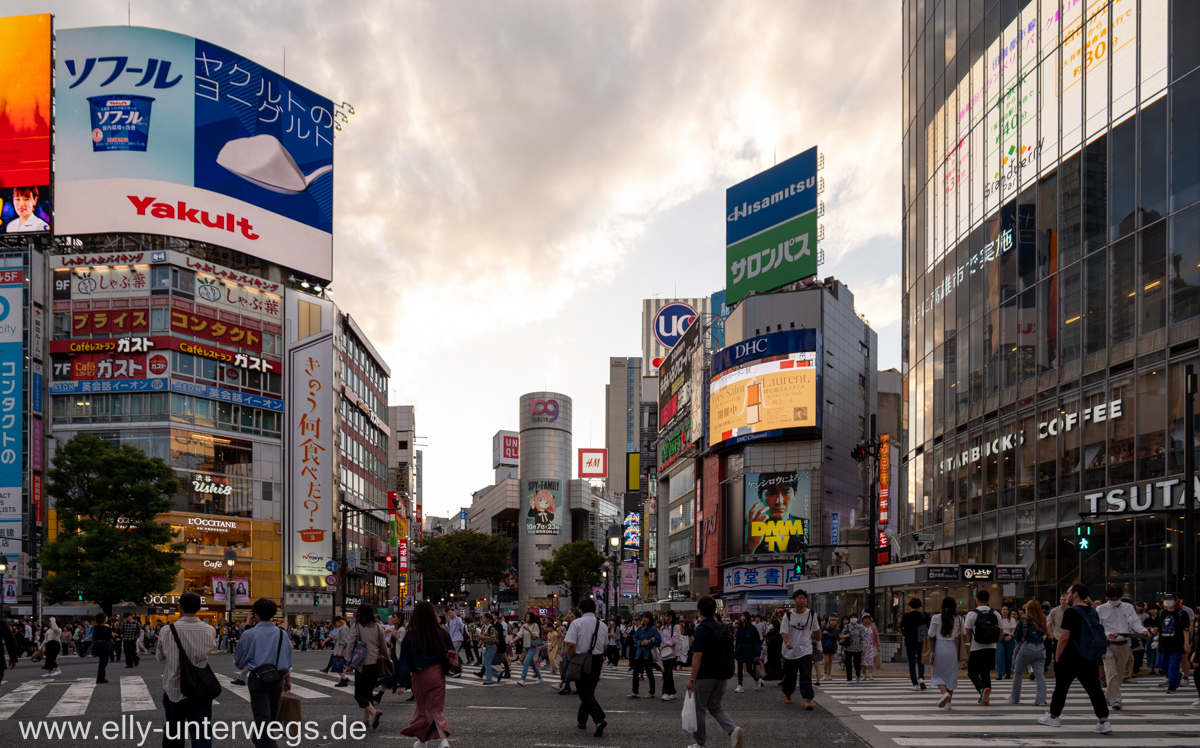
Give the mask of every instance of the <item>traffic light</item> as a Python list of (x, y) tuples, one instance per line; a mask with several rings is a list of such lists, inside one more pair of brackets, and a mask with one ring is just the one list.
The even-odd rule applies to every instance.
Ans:
[(314, 607), (319, 607), (319, 594), (314, 593), (313, 598), (313, 603)]
[(1091, 526), (1088, 524), (1080, 523), (1075, 526), (1077, 545), (1078, 551), (1089, 551), (1091, 548)]
[(803, 555), (797, 555), (794, 559), (794, 573), (797, 575), (802, 575), (804, 571), (805, 559)]
[(78, 589), (77, 592), (77, 600), (81, 602), (84, 600), (84, 593), (83, 589)]
[(855, 461), (860, 463), (866, 460), (868, 456), (868, 452), (865, 443), (860, 443), (851, 449), (851, 456)]
[(391, 563), (395, 560), (393, 555), (389, 554), (377, 554), (375, 557), (375, 561), (378, 563)]

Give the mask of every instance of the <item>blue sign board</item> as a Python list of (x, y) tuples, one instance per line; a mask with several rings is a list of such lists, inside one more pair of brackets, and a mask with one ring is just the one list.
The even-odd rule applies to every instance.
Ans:
[(31, 376), (32, 380), (31, 387), (31, 402), (32, 412), (39, 415), (43, 415), (43, 371), (41, 363), (33, 363)]
[(284, 412), (284, 402), (280, 400), (246, 393), (238, 392), (201, 384), (177, 381), (172, 381), (171, 390), (175, 392), (226, 402), (244, 405), (280, 412)]
[(837, 546), (839, 544), (840, 526), (840, 513), (836, 512), (831, 514), (831, 530), (830, 541), (831, 545)]
[(802, 351), (817, 351), (817, 367), (819, 372), (822, 364), (822, 339), (819, 331), (815, 329), (798, 329), (770, 333), (730, 345), (714, 353), (710, 366), (711, 375), (715, 378), (719, 374), (739, 364), (756, 359)]
[[(24, 420), (22, 410), (23, 373), (24, 360), (23, 335), (25, 303), (23, 297), (23, 272), (19, 269), (0, 271), (0, 491), (4, 505), (20, 508), (23, 482), (23, 430)], [(5, 528), (9, 537), (20, 537), (20, 522)]]
[(145, 379), (98, 380), (54, 382), (49, 385), (49, 393), (54, 394), (96, 393), (123, 392), (165, 391), (167, 387), (167, 380), (162, 378)]
[(727, 244), (733, 244), (793, 217), (815, 209), (817, 205), (816, 181), (818, 152), (815, 146), (771, 168), (727, 189)]

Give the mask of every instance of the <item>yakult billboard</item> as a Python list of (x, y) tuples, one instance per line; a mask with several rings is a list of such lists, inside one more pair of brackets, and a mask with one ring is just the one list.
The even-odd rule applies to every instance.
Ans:
[(235, 53), (195, 38), (159, 30), (129, 26), (58, 30), (56, 58), (57, 233), (68, 234), (123, 232), (169, 235), (202, 241), (242, 251), (328, 281), (332, 273), (332, 218), (334, 106), (331, 101)]

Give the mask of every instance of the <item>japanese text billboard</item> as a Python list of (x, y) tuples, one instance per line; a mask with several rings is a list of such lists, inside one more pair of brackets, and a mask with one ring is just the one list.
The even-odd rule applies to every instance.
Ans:
[(527, 536), (556, 536), (562, 534), (563, 516), (567, 509), (563, 501), (563, 481), (558, 479), (533, 478), (524, 480), (526, 513), (525, 527)]
[(288, 410), (288, 428), (285, 434), (285, 532), (288, 574), (325, 575), (327, 562), (333, 559), (332, 528), (336, 490), (333, 472), (334, 443), (333, 412), (334, 347), (333, 343), (334, 309), (331, 302), (289, 290), (286, 295), (286, 356), (289, 367), (285, 379), (286, 399), (293, 404)]
[(51, 14), (0, 18), (0, 81), (0, 222), (0, 234), (49, 232), (52, 212), (50, 196), (51, 146)]
[(734, 443), (780, 435), (788, 429), (821, 427), (820, 392), (821, 386), (820, 367), (821, 355), (819, 338), (810, 331), (789, 331), (760, 336), (728, 347), (713, 355), (712, 368), (714, 375), (709, 386), (709, 447), (724, 442)]
[(166, 31), (133, 27), (101, 27), (57, 31), (56, 67), (57, 201), (64, 206), (57, 232), (63, 234), (126, 232), (178, 236), (239, 250), (328, 281), (332, 274), (333, 142), (335, 110), (331, 101), (237, 54), (204, 41)]
[(811, 502), (811, 471), (804, 470), (745, 474), (745, 499), (744, 554), (796, 553), (806, 541)]
[(736, 304), (751, 291), (768, 291), (817, 273), (817, 148), (813, 147), (728, 189), (727, 202), (726, 304)]
[(17, 507), (16, 515), (4, 514), (0, 519), (0, 539), (21, 539), (21, 519), (19, 514), (22, 501), (23, 447), (23, 414), (22, 399), (23, 377), (23, 274), (21, 270), (1, 270), (0, 275), (0, 507)]

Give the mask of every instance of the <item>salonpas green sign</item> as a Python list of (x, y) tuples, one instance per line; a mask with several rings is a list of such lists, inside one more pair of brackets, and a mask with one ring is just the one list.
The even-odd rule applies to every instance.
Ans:
[(751, 291), (768, 291), (817, 273), (817, 212), (815, 209), (727, 247), (726, 304), (740, 302)]

